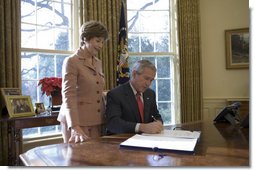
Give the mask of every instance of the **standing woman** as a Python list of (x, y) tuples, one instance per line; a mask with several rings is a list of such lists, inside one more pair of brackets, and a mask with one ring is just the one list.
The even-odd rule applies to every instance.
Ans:
[(61, 123), (63, 138), (65, 143), (70, 142), (76, 142), (74, 143), (82, 142), (90, 138), (95, 138), (101, 136), (102, 126), (105, 108), (104, 103), (102, 99), (102, 95), (104, 87), (104, 75), (102, 72), (102, 61), (96, 57), (98, 53), (103, 47), (104, 43), (108, 38), (108, 32), (106, 28), (102, 23), (95, 21), (90, 21), (83, 24), (80, 31), (81, 46), (74, 54), (64, 60), (62, 68), (62, 75), (63, 79), (62, 86), (62, 92), (63, 102), (57, 120)]

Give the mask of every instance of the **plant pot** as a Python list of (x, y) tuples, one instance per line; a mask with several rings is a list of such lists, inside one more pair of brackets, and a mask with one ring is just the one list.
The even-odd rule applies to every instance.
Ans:
[(51, 94), (50, 98), (50, 102), (52, 111), (59, 111), (60, 109), (60, 107), (62, 103), (62, 96), (61, 91), (53, 91)]

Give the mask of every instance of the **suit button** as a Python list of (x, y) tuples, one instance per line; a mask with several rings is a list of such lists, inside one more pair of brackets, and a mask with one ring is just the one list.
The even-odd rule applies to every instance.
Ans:
[(97, 100), (97, 103), (100, 103), (100, 100)]
[(100, 112), (102, 110), (99, 109), (96, 111)]
[(98, 80), (96, 83), (97, 84), (99, 84)]
[(99, 91), (97, 91), (97, 94), (99, 94)]

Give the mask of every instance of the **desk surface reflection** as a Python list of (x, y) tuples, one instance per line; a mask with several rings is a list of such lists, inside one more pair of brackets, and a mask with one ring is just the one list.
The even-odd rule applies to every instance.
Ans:
[[(132, 135), (126, 134), (106, 136), (96, 139), (90, 140), (86, 142), (77, 144), (57, 144), (37, 147), (19, 155), (25, 166), (211, 166), (249, 166), (249, 129), (231, 125), (227, 123), (218, 123), (216, 124), (204, 122), (195, 122), (197, 123), (184, 124), (180, 125), (182, 129), (201, 131), (201, 135), (200, 140), (197, 145), (194, 154), (177, 151), (157, 151), (138, 149), (132, 149), (120, 148), (118, 145)], [(173, 127), (169, 127), (165, 129), (173, 129)]]

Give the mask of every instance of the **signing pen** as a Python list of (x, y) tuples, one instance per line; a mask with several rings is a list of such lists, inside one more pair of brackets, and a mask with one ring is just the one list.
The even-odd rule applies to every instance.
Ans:
[(155, 117), (153, 115), (151, 116), (155, 122), (156, 121), (157, 121)]

